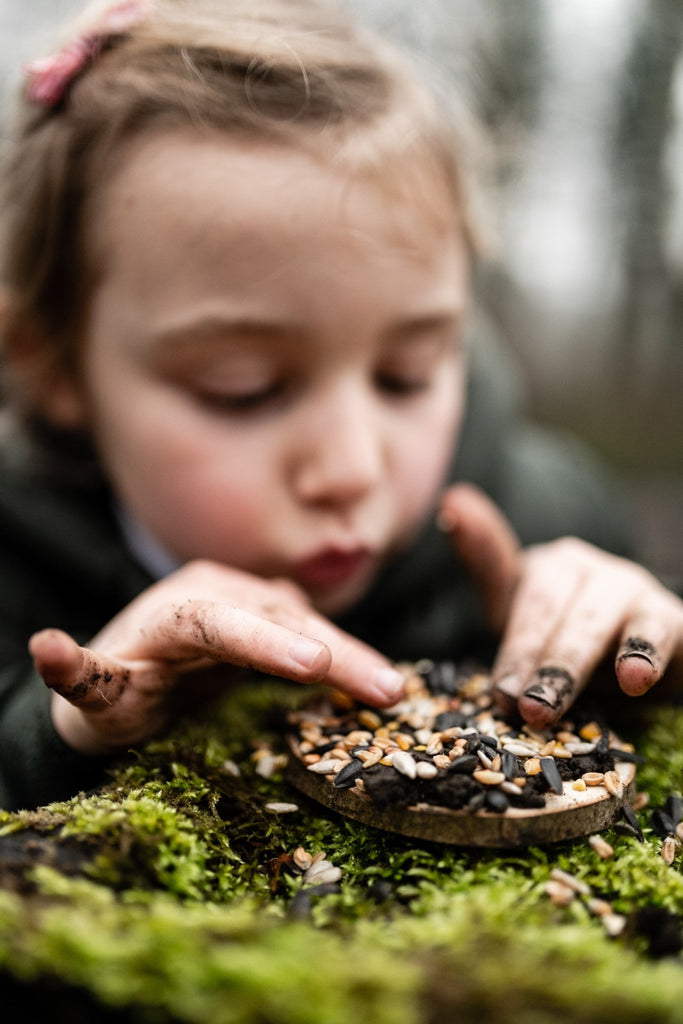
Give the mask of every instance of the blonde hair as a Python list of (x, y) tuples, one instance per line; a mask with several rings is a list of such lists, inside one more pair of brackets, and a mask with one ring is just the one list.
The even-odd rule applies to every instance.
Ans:
[[(69, 84), (64, 97), (52, 108), (31, 101), (25, 89), (4, 169), (0, 238), (0, 279), (6, 294), (2, 343), (9, 355), (19, 347), (30, 323), (51, 338), (53, 366), (75, 372), (78, 356), (78, 335), (93, 277), (84, 242), (92, 199), (111, 173), (128, 140), (146, 131), (191, 127), (306, 147), (356, 172), (375, 173), (411, 189), (420, 186), (415, 167), (436, 169), (453, 197), (449, 216), (460, 216), (468, 239), (474, 237), (467, 220), (462, 151), (431, 93), (397, 53), (325, 0), (157, 0), (139, 24), (107, 45)], [(92, 30), (103, 7), (90, 7), (66, 37), (68, 41)]]

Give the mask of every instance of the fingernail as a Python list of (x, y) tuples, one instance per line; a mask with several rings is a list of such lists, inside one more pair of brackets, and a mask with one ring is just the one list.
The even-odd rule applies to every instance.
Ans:
[(397, 700), (402, 694), (404, 690), (404, 678), (402, 674), (395, 670), (390, 668), (378, 668), (373, 673), (371, 677), (371, 684), (373, 689), (384, 698), (388, 699)]
[(320, 656), (321, 652), (325, 649), (323, 644), (319, 642), (305, 638), (302, 636), (293, 642), (289, 649), (290, 657), (305, 668), (312, 668)]
[(561, 707), (566, 699), (573, 693), (575, 686), (573, 677), (567, 670), (553, 666), (544, 666), (535, 673), (536, 682), (525, 690), (523, 696), (537, 701), (553, 709)]
[(657, 666), (655, 661), (656, 653), (656, 649), (650, 642), (638, 637), (629, 637), (620, 651), (617, 657), (617, 663), (632, 658), (637, 658), (643, 660), (647, 663), (655, 670)]

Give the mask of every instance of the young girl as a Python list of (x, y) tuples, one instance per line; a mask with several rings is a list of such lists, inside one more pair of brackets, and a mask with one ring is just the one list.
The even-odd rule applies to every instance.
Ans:
[(539, 728), (561, 716), (599, 663), (609, 656), (622, 691), (644, 694), (683, 653), (683, 604), (642, 569), (587, 543), (623, 550), (616, 518), (582, 454), (539, 437), (516, 420), (508, 398), (466, 349), (464, 332), (473, 241), (461, 150), (427, 90), (391, 50), (315, 0), (134, 0), (88, 11), (60, 51), (29, 66), (17, 125), (6, 163), (2, 250), (3, 342), (11, 410), (22, 429), (6, 435), (0, 484), (2, 550), (0, 728), (4, 807), (28, 806), (71, 794), (101, 779), (106, 760), (155, 734), (246, 670), (332, 685), (364, 701), (389, 706), (401, 695), (397, 658), (492, 656), (494, 639), (503, 635), (493, 669), (500, 698)]

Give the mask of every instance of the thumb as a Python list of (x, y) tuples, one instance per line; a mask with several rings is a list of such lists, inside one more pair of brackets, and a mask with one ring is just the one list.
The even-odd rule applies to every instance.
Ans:
[(456, 484), (448, 489), (442, 497), (438, 519), (439, 526), (448, 534), (456, 552), (472, 579), (481, 601), (490, 627), (497, 633), (501, 633), (507, 619), (514, 592), (520, 576), (520, 543), (512, 527), (499, 509), (480, 489), (470, 484)]

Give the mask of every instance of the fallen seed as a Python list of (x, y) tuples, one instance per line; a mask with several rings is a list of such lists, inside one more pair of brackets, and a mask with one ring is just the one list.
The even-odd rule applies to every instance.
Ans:
[(532, 757), (525, 761), (524, 766), (525, 773), (528, 775), (532, 775), (539, 774), (541, 771), (540, 759), (537, 757)]
[(676, 855), (676, 848), (677, 844), (676, 839), (673, 835), (668, 835), (663, 841), (661, 851), (661, 856), (667, 865), (672, 865)]
[(325, 859), (313, 864), (304, 874), (303, 879), (304, 883), (326, 884), (338, 881), (341, 877), (341, 869)]
[(298, 847), (291, 856), (296, 866), (299, 867), (302, 871), (306, 871), (311, 866), (313, 859), (311, 854), (302, 847)]
[(586, 791), (587, 788), (585, 780), (583, 778), (574, 780), (572, 784), (572, 788), (577, 791)]
[(610, 859), (614, 854), (614, 848), (599, 835), (592, 835), (588, 837), (589, 843), (595, 852), (603, 859)]
[(545, 892), (550, 898), (552, 903), (557, 906), (566, 907), (572, 903), (577, 893), (570, 887), (562, 882), (550, 879), (545, 886)]
[(600, 898), (591, 898), (587, 903), (587, 907), (590, 912), (596, 916), (601, 917), (612, 913), (612, 907), (610, 903)]
[(582, 775), (582, 777), (587, 786), (591, 787), (603, 785), (604, 783), (604, 774), (599, 772), (587, 772)]
[(425, 780), (433, 778), (438, 774), (438, 766), (427, 761), (420, 761), (416, 763), (415, 769), (417, 777)]
[(576, 893), (583, 895), (589, 895), (591, 890), (589, 886), (574, 875), (557, 868), (553, 868), (550, 873), (550, 878), (572, 889)]
[(292, 813), (298, 811), (299, 809), (298, 805), (293, 803), (279, 802), (272, 802), (265, 805), (265, 809), (271, 812), (284, 814), (285, 813)]
[(622, 933), (627, 923), (627, 917), (613, 913), (602, 914), (601, 919), (607, 933), (611, 937), (616, 937)]

